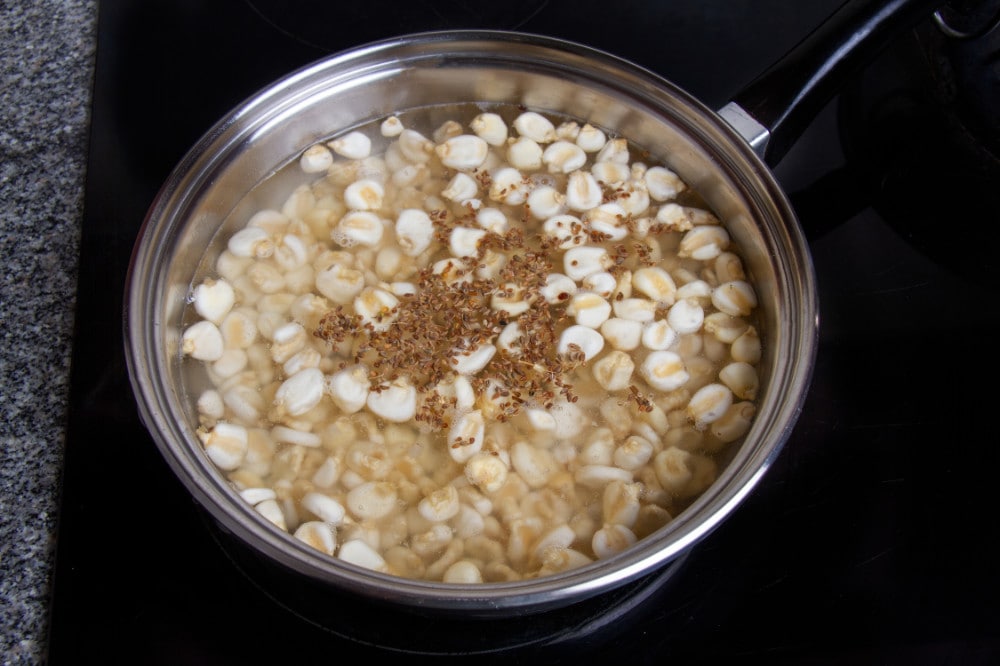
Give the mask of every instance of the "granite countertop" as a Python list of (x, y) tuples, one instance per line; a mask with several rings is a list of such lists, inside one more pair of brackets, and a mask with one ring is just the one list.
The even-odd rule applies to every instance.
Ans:
[(0, 4), (0, 253), (4, 266), (0, 279), (0, 312), (2, 316), (0, 355), (0, 601), (0, 653), (3, 665), (43, 663), (45, 659), (65, 425), (69, 400), (69, 376), (86, 161), (97, 22), (97, 0), (14, 0)]

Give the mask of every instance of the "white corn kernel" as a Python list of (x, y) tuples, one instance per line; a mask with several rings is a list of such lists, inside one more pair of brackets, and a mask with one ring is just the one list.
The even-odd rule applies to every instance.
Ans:
[(435, 145), (421, 133), (411, 129), (405, 129), (400, 134), (397, 140), (397, 144), (403, 157), (408, 161), (412, 163), (423, 163), (429, 161), (434, 151)]
[(499, 350), (512, 355), (517, 354), (520, 350), (523, 331), (516, 320), (507, 324), (499, 333), (496, 340), (496, 345)]
[(437, 144), (442, 144), (451, 139), (459, 136), (463, 134), (463, 129), (460, 123), (452, 119), (448, 119), (435, 129), (432, 134), (433, 139)]
[(660, 206), (657, 212), (656, 219), (657, 223), (663, 226), (665, 231), (675, 231), (686, 232), (693, 228), (694, 224), (688, 213), (689, 209), (674, 203), (668, 203)]
[(390, 116), (383, 121), (380, 126), (380, 133), (386, 137), (393, 137), (397, 136), (402, 132), (404, 128), (403, 124), (397, 116)]
[(751, 400), (755, 399), (759, 386), (759, 380), (756, 369), (748, 363), (738, 361), (726, 365), (719, 372), (719, 379), (739, 398), (745, 400)]
[(351, 414), (361, 410), (366, 404), (370, 388), (367, 368), (362, 365), (353, 365), (340, 370), (326, 378), (325, 385), (326, 392), (343, 412)]
[(548, 450), (537, 447), (520, 439), (511, 447), (511, 466), (528, 486), (532, 488), (540, 488), (546, 485), (551, 477), (560, 467)]
[(308, 335), (303, 326), (297, 322), (292, 321), (284, 324), (275, 329), (272, 334), (272, 344), (270, 350), (271, 357), (277, 363), (283, 363), (305, 347), (308, 339)]
[(566, 312), (575, 319), (576, 323), (594, 329), (598, 328), (609, 318), (612, 308), (606, 299), (592, 292), (579, 291), (570, 298)]
[(478, 245), (487, 234), (486, 230), (460, 226), (453, 228), (449, 236), (449, 248), (453, 256), (460, 257), (468, 257), (475, 256), (478, 252)]
[(605, 390), (613, 392), (623, 390), (629, 386), (635, 367), (634, 361), (629, 355), (622, 351), (616, 350), (608, 353), (593, 364), (592, 373), (595, 379)]
[(308, 448), (318, 448), (321, 444), (321, 438), (317, 434), (282, 425), (276, 425), (271, 429), (270, 433), (273, 440), (280, 443), (301, 446)]
[(246, 423), (256, 423), (265, 407), (263, 399), (260, 393), (256, 388), (244, 385), (236, 385), (226, 390), (223, 394), (223, 399), (228, 409), (239, 419)]
[(693, 298), (686, 298), (676, 302), (670, 309), (667, 314), (667, 321), (671, 328), (679, 334), (683, 334), (694, 333), (700, 329), (704, 320), (704, 311), (700, 304)]
[(422, 499), (417, 505), (417, 509), (421, 516), (431, 522), (442, 522), (450, 519), (457, 515), (461, 506), (457, 489), (450, 484), (434, 491)]
[(604, 146), (607, 140), (605, 133), (597, 127), (587, 123), (579, 131), (575, 140), (577, 145), (583, 150), (588, 153), (594, 153), (600, 151)]
[(340, 525), (343, 521), (346, 514), (345, 507), (335, 499), (322, 493), (316, 492), (309, 492), (303, 496), (301, 505), (322, 521), (330, 525)]
[(465, 173), (461, 172), (455, 174), (449, 182), (447, 186), (442, 192), (442, 196), (454, 202), (459, 202), (474, 198), (478, 193), (478, 184), (472, 177)]
[(641, 341), (643, 347), (650, 350), (665, 350), (672, 346), (677, 339), (678, 335), (665, 319), (661, 319), (645, 323), (642, 328)]
[(227, 244), (228, 250), (237, 257), (247, 257), (260, 259), (270, 257), (274, 252), (275, 247), (269, 233), (264, 229), (257, 227), (245, 227), (232, 235)]
[(567, 302), (570, 297), (577, 291), (577, 284), (569, 277), (560, 273), (552, 273), (546, 276), (546, 284), (540, 290), (543, 297), (548, 304), (555, 304)]
[(687, 407), (687, 414), (696, 429), (703, 430), (710, 424), (718, 419), (728, 410), (733, 400), (733, 393), (725, 384), (711, 383), (700, 388), (692, 397)]
[(613, 456), (614, 465), (623, 469), (634, 471), (644, 466), (652, 457), (655, 449), (652, 443), (646, 438), (636, 435), (630, 436), (615, 449)]
[(397, 241), (405, 254), (412, 257), (420, 254), (429, 247), (434, 235), (434, 227), (433, 222), (425, 211), (418, 209), (406, 209), (401, 211), (396, 221), (395, 230)]
[(269, 234), (281, 234), (287, 231), (288, 226), (291, 220), (287, 215), (280, 211), (272, 209), (262, 209), (252, 215), (246, 224), (246, 227), (254, 227), (259, 228), (265, 231)]
[(492, 146), (500, 146), (506, 143), (508, 135), (508, 129), (506, 124), (498, 114), (492, 113), (482, 113), (473, 118), (469, 126), (475, 134)]
[(576, 144), (567, 141), (559, 140), (546, 147), (541, 156), (542, 161), (551, 173), (569, 173), (580, 169), (586, 164), (587, 156), (584, 150)]
[(757, 298), (752, 286), (747, 282), (739, 280), (722, 283), (712, 291), (712, 304), (719, 310), (733, 316), (748, 316), (757, 305)]
[(338, 480), (342, 472), (342, 464), (340, 459), (330, 455), (316, 470), (311, 479), (312, 483), (319, 488), (331, 488)]
[(340, 546), (337, 556), (339, 559), (364, 568), (384, 573), (388, 573), (388, 566), (384, 558), (380, 555), (369, 545), (362, 540), (358, 539), (353, 539)]
[(628, 229), (626, 225), (627, 213), (621, 205), (615, 202), (601, 204), (587, 211), (582, 218), (589, 230), (602, 236), (601, 241), (621, 241), (628, 235)]
[(687, 188), (683, 180), (674, 172), (664, 167), (655, 166), (646, 170), (643, 176), (649, 194), (656, 201), (661, 202), (674, 199)]
[(253, 506), (268, 500), (275, 500), (277, 496), (276, 492), (271, 488), (261, 487), (244, 488), (240, 493), (241, 498), (248, 503)]
[(317, 405), (324, 394), (324, 381), (322, 372), (316, 368), (307, 368), (285, 380), (279, 387), (275, 394), (275, 404), (283, 408), (285, 413), (295, 416), (303, 414)]
[(498, 311), (505, 311), (511, 316), (515, 317), (527, 311), (531, 307), (530, 303), (526, 298), (525, 290), (520, 286), (514, 283), (505, 283), (495, 290), (491, 296), (490, 305), (491, 309)]
[(248, 357), (245, 351), (241, 349), (228, 349), (223, 351), (219, 359), (212, 363), (212, 371), (221, 378), (229, 378), (244, 370), (248, 363)]
[(220, 469), (227, 471), (235, 470), (242, 465), (248, 450), (248, 436), (247, 429), (240, 425), (223, 422), (219, 422), (210, 431), (200, 434), (201, 441), (210, 460)]
[(448, 259), (442, 259), (434, 263), (431, 267), (433, 274), (439, 276), (447, 284), (453, 284), (472, 281), (472, 275), (466, 262), (458, 258), (452, 258)]
[(674, 446), (670, 446), (657, 454), (654, 459), (654, 473), (664, 491), (673, 495), (682, 495), (685, 489), (690, 483), (693, 477), (693, 472), (691, 465), (692, 453)]
[(591, 464), (582, 466), (577, 469), (574, 475), (576, 482), (591, 489), (603, 489), (607, 484), (615, 481), (619, 481), (629, 483), (633, 481), (633, 475), (631, 471), (610, 465)]
[(594, 176), (587, 172), (580, 171), (570, 173), (566, 189), (566, 205), (571, 210), (581, 212), (586, 211), (601, 204), (603, 197), (603, 191)]
[(231, 285), (224, 279), (209, 279), (205, 280), (194, 289), (193, 302), (196, 312), (202, 317), (216, 324), (220, 323), (233, 307), (235, 303), (235, 293)]
[(683, 284), (677, 288), (677, 300), (689, 298), (695, 300), (703, 307), (707, 306), (712, 300), (712, 286), (703, 280), (696, 279)]
[(632, 276), (632, 286), (638, 291), (659, 304), (668, 306), (674, 303), (677, 291), (677, 287), (674, 280), (667, 271), (660, 267), (645, 266), (635, 270)]
[(576, 538), (576, 534), (570, 526), (564, 524), (555, 527), (539, 538), (534, 547), (534, 554), (535, 558), (540, 559), (544, 558), (547, 551), (556, 550), (563, 550), (568, 548), (572, 545)]
[(630, 298), (614, 299), (613, 304), (613, 310), (616, 316), (623, 319), (627, 319), (642, 323), (653, 321), (656, 316), (657, 303), (649, 299), (634, 297)]
[(335, 153), (349, 159), (364, 159), (370, 155), (371, 147), (371, 140), (363, 133), (356, 131), (352, 131), (345, 135), (337, 138), (329, 142), (328, 145)]
[(592, 274), (605, 271), (613, 266), (613, 260), (605, 248), (597, 246), (579, 246), (568, 249), (564, 256), (564, 270), (566, 275), (577, 282)]
[(580, 131), (580, 127), (578, 123), (570, 120), (560, 123), (555, 130), (557, 139), (571, 141), (575, 141), (578, 136)]
[(305, 150), (299, 160), (300, 168), (304, 173), (313, 174), (327, 171), (333, 163), (333, 155), (327, 147), (320, 144), (312, 146)]
[(565, 196), (555, 188), (551, 186), (543, 185), (533, 189), (527, 198), (527, 205), (533, 217), (542, 220), (546, 220), (554, 216), (562, 214), (567, 210), (565, 203)]
[(754, 403), (743, 401), (731, 405), (724, 414), (710, 425), (710, 433), (724, 444), (735, 441), (747, 433), (751, 425), (756, 409)]
[(751, 326), (733, 342), (731, 348), (731, 352), (732, 358), (736, 361), (742, 361), (752, 364), (756, 364), (760, 362), (762, 351), (761, 342), (756, 329)]
[(742, 261), (738, 255), (732, 252), (727, 251), (719, 254), (714, 263), (714, 267), (717, 279), (720, 283), (732, 281), (745, 280), (746, 276)]
[(317, 550), (328, 555), (333, 555), (336, 548), (336, 539), (334, 530), (328, 525), (320, 521), (309, 521), (301, 524), (295, 531), (293, 536)]
[(481, 410), (475, 410), (465, 413), (456, 419), (449, 430), (447, 439), (448, 445), (448, 451), (453, 460), (461, 465), (467, 462), (482, 449), (485, 432), (485, 423)]
[(526, 137), (540, 143), (548, 143), (556, 139), (555, 128), (552, 122), (537, 112), (527, 111), (522, 113), (514, 120), (513, 125), (520, 136)]
[(436, 153), (446, 167), (462, 171), (469, 171), (477, 168), (483, 164), (489, 151), (489, 144), (479, 136), (463, 134), (448, 139), (435, 148)]
[(370, 411), (388, 421), (395, 422), (406, 422), (413, 418), (416, 412), (416, 390), (405, 377), (400, 377), (387, 384), (382, 384), (370, 391), (366, 400), (366, 405)]
[(225, 406), (220, 393), (212, 388), (201, 393), (197, 401), (197, 407), (199, 414), (212, 419), (219, 419), (223, 417)]
[(543, 150), (537, 142), (529, 138), (522, 136), (509, 144), (506, 154), (506, 159), (511, 166), (522, 171), (532, 171), (538, 169), (542, 164)]
[(315, 277), (315, 287), (323, 296), (340, 305), (345, 305), (351, 302), (363, 290), (365, 283), (364, 273), (360, 271), (336, 263), (317, 273)]
[(556, 421), (554, 416), (546, 410), (536, 407), (532, 407), (524, 410), (525, 415), (533, 430), (537, 432), (542, 431), (553, 431), (556, 427)]
[(470, 349), (464, 348), (456, 352), (452, 356), (451, 366), (453, 370), (461, 375), (475, 375), (487, 365), (496, 352), (496, 347), (492, 344), (481, 344)]
[(721, 312), (715, 312), (706, 316), (703, 325), (705, 331), (712, 334), (721, 342), (727, 344), (732, 344), (736, 340), (748, 329), (749, 325), (746, 321), (741, 318), (732, 316)]
[(343, 247), (348, 248), (358, 245), (371, 246), (377, 245), (382, 238), (383, 232), (383, 223), (377, 214), (367, 211), (354, 210), (347, 213), (341, 218), (331, 232), (332, 240)]
[(202, 320), (188, 327), (182, 335), (181, 345), (182, 353), (198, 360), (213, 362), (221, 358), (225, 350), (224, 340), (221, 332), (215, 324), (206, 320)]
[(630, 157), (627, 140), (620, 138), (615, 138), (607, 141), (606, 143), (596, 155), (595, 161), (604, 161), (617, 162), (623, 164), (628, 164)]
[(594, 162), (589, 171), (597, 181), (606, 185), (617, 187), (626, 182), (630, 179), (631, 173), (627, 164), (623, 164), (616, 162), (604, 161)]
[(598, 354), (603, 349), (605, 342), (604, 337), (597, 331), (586, 326), (574, 325), (566, 328), (560, 336), (557, 347), (558, 353), (565, 355), (576, 349), (583, 353), (583, 361), (588, 361)]
[(282, 530), (287, 531), (287, 526), (284, 513), (276, 500), (266, 500), (254, 506), (257, 513)]
[(362, 520), (368, 520), (381, 518), (393, 512), (397, 507), (397, 491), (392, 483), (381, 481), (367, 481), (351, 489), (346, 496), (346, 507), (352, 515)]
[(627, 527), (623, 525), (606, 525), (594, 534), (591, 544), (592, 549), (597, 557), (602, 559), (610, 557), (627, 549), (637, 541), (635, 534)]
[(657, 390), (667, 392), (678, 388), (685, 384), (690, 377), (681, 358), (677, 353), (670, 351), (653, 351), (643, 361), (640, 367), (640, 373), (650, 386)]
[(442, 578), (442, 582), (457, 584), (473, 584), (482, 583), (484, 579), (482, 573), (476, 564), (468, 560), (461, 560), (450, 565), (445, 571)]
[(492, 200), (512, 205), (519, 205), (525, 202), (529, 189), (521, 172), (513, 167), (503, 167), (496, 170), (492, 175), (492, 181), (490, 185), (489, 196)]
[(353, 301), (355, 314), (359, 316), (363, 325), (370, 326), (376, 331), (382, 331), (387, 330), (395, 319), (394, 309), (398, 306), (399, 301), (391, 292), (375, 287), (365, 287)]
[(411, 282), (394, 282), (389, 285), (391, 293), (397, 297), (406, 296), (411, 296), (417, 293), (417, 286)]
[(623, 209), (626, 213), (634, 218), (638, 217), (648, 209), (650, 201), (648, 193), (645, 188), (645, 184), (641, 181), (630, 181), (626, 188), (622, 191), (618, 193), (616, 201)]
[(678, 250), (678, 256), (691, 258), (701, 261), (708, 261), (716, 258), (729, 247), (730, 239), (728, 232), (723, 227), (714, 225), (696, 226), (686, 233), (680, 243)]
[[(426, 164), (406, 164), (392, 172), (392, 184), (401, 189), (409, 187), (416, 187), (425, 183), (431, 174)], [(445, 192), (441, 192), (441, 196), (445, 196)]]
[(605, 488), (602, 497), (602, 518), (606, 524), (623, 525), (631, 528), (636, 522), (640, 508), (640, 498), (641, 484), (635, 483), (625, 483), (616, 481), (608, 484)]
[(601, 271), (587, 276), (583, 279), (581, 284), (583, 288), (593, 292), (606, 299), (611, 297), (614, 293), (617, 287), (617, 281), (613, 274), (606, 271)]
[(499, 209), (491, 207), (482, 207), (476, 213), (476, 222), (482, 229), (502, 236), (508, 230), (509, 224), (506, 215)]
[(349, 209), (363, 211), (374, 211), (382, 208), (385, 190), (380, 182), (370, 179), (361, 179), (350, 184), (344, 191), (344, 201)]
[(610, 346), (617, 350), (628, 351), (636, 349), (640, 344), (643, 328), (643, 323), (633, 320), (616, 317), (612, 317), (601, 325), (601, 332)]
[(587, 239), (583, 222), (576, 216), (570, 214), (560, 213), (549, 218), (542, 224), (542, 230), (545, 235), (557, 241), (559, 249), (567, 249), (584, 244)]
[(507, 481), (508, 467), (501, 458), (490, 453), (477, 453), (468, 459), (464, 468), (464, 473), (469, 482), (487, 493), (493, 493), (501, 489)]

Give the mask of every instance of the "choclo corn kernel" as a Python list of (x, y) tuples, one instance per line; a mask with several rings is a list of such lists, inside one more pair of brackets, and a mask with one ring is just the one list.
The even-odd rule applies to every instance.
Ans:
[(308, 148), (294, 164), (307, 178), (278, 210), (259, 210), (229, 238), (212, 271), (191, 288), (192, 324), (182, 333), (181, 350), (214, 384), (198, 396), (199, 435), (208, 456), (264, 519), (332, 557), (389, 574), (467, 584), (543, 576), (617, 554), (669, 522), (716, 479), (716, 455), (745, 435), (755, 414), (762, 344), (752, 317), (758, 301), (734, 240), (675, 172), (593, 124), (503, 107), (424, 128), (398, 114)]

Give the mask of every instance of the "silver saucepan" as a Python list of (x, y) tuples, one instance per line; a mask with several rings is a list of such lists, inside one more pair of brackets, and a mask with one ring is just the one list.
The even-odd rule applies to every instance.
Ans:
[[(862, 1), (849, 3), (803, 43), (717, 113), (661, 77), (614, 56), (583, 45), (536, 35), (489, 31), (450, 31), (415, 34), (361, 46), (323, 59), (293, 73), (246, 100), (212, 127), (174, 169), (151, 205), (134, 250), (127, 284), (125, 319), (128, 366), (141, 417), (170, 467), (214, 520), (257, 555), (322, 590), (328, 588), (397, 605), (487, 617), (555, 609), (620, 587), (677, 561), (733, 512), (764, 475), (791, 433), (806, 395), (817, 350), (818, 304), (812, 260), (794, 211), (767, 166), (776, 163), (857, 62), (864, 62), (895, 33), (914, 24), (933, 8), (927, 0)], [(614, 131), (655, 153), (699, 193), (743, 249), (746, 267), (758, 292), (761, 336), (764, 341), (757, 414), (750, 430), (708, 490), (664, 527), (619, 554), (558, 574), (511, 583), (447, 584), (394, 577), (328, 557), (269, 524), (242, 499), (206, 456), (198, 436), (194, 397), (187, 392), (178, 343), (194, 278), (205, 273), (206, 259), (251, 211), (273, 204), (287, 185), (271, 176), (323, 137), (407, 110), (465, 103), (510, 104), (577, 118)]]

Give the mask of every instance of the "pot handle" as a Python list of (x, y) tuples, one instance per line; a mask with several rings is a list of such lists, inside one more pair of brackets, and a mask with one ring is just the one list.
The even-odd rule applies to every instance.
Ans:
[(768, 165), (775, 166), (820, 111), (856, 71), (869, 62), (900, 33), (913, 27), (943, 4), (944, 0), (849, 0), (809, 35), (735, 95), (718, 113), (741, 134)]

